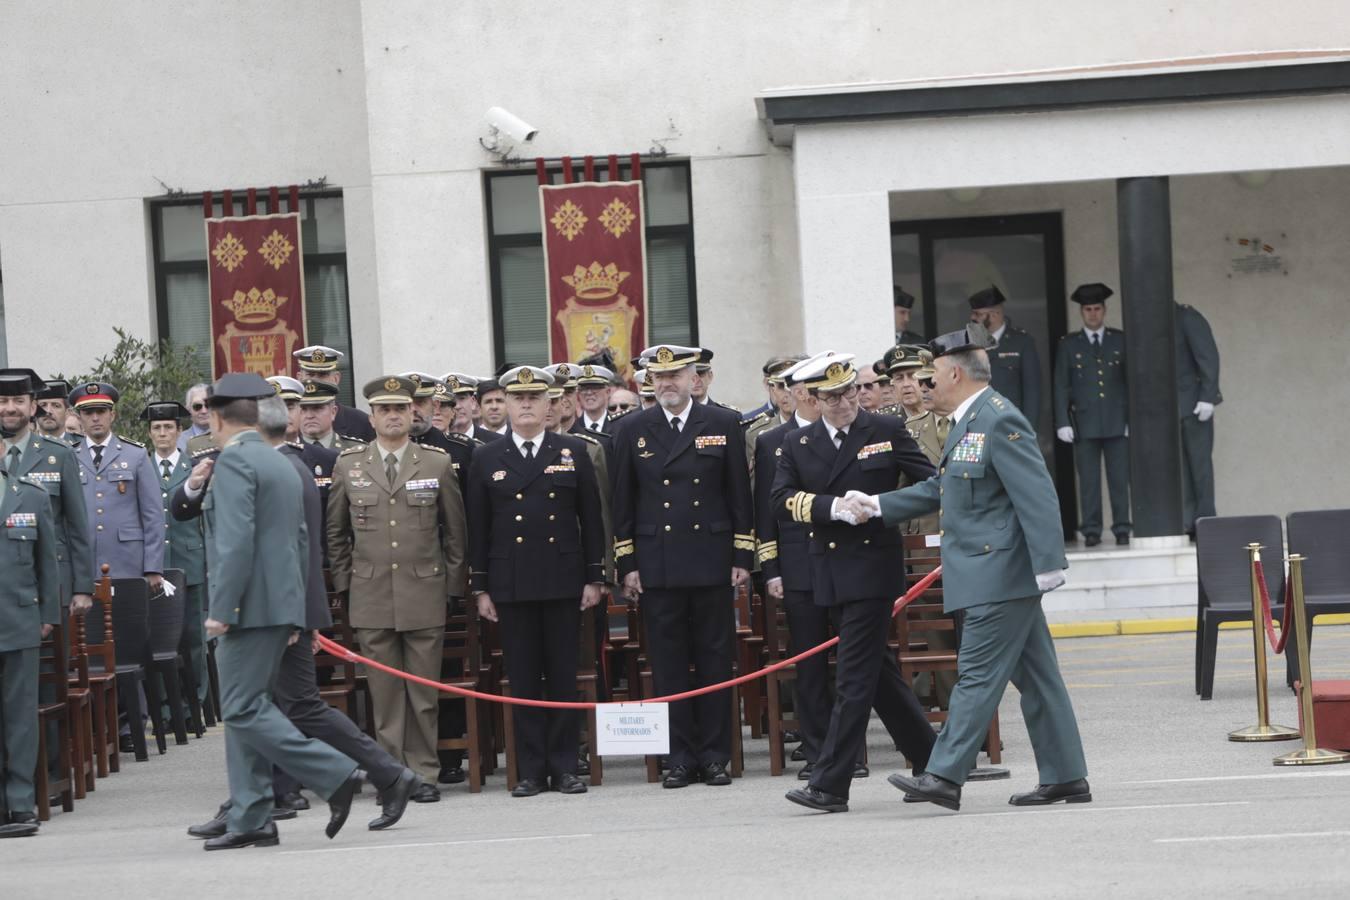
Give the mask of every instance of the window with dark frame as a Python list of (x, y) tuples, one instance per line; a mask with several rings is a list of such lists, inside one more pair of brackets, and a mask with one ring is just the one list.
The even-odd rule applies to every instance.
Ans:
[[(495, 364), (543, 364), (548, 362), (548, 325), (543, 248), (537, 174), (533, 169), (485, 172), (485, 193), (493, 315)], [(641, 162), (645, 210), (648, 292), (647, 313), (651, 341), (692, 345), (698, 341), (690, 169), (688, 161)], [(564, 183), (560, 164), (548, 168), (552, 184)], [(629, 179), (632, 167), (626, 163), (620, 166), (620, 181)], [(609, 181), (606, 165), (597, 165), (597, 180)], [(581, 174), (579, 160), (573, 163), (578, 179)]]
[[(202, 197), (198, 195), (150, 202), (158, 333), (176, 345), (193, 347), (202, 379), (209, 380), (211, 369), (207, 252)], [(353, 405), (351, 342), (343, 198), (340, 191), (301, 193), (299, 207), (305, 278), (306, 333), (307, 344), (321, 344), (344, 352), (339, 402)], [(232, 199), (233, 215), (244, 216), (246, 199), (242, 192)], [(270, 214), (269, 198), (261, 194), (256, 201), (258, 214)], [(226, 215), (219, 195), (215, 199), (213, 216)], [(277, 212), (289, 212), (289, 201), (283, 192)]]

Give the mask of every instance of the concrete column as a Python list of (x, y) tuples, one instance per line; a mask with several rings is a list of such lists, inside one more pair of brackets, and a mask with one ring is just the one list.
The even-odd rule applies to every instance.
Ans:
[(1117, 179), (1117, 203), (1121, 304), (1127, 351), (1127, 374), (1129, 385), (1130, 469), (1134, 534), (1142, 539), (1182, 534), (1182, 497), (1179, 418), (1177, 402), (1170, 195), (1167, 176)]

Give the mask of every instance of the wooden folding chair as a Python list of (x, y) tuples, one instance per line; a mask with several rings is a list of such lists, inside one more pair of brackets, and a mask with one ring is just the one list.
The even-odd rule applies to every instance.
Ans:
[[(750, 586), (746, 584), (739, 587), (735, 593), (737, 664), (738, 673), (747, 673), (759, 669), (763, 656), (765, 641), (763, 626), (762, 599), (751, 591)], [(740, 694), (744, 707), (744, 717), (751, 730), (751, 737), (757, 739), (763, 736), (764, 700), (764, 686), (762, 680), (756, 679), (746, 683), (741, 687)]]
[(120, 761), (118, 728), (120, 699), (115, 634), (112, 612), (112, 587), (106, 563), (102, 577), (96, 581), (93, 596), (94, 605), (88, 612), (73, 617), (79, 621), (80, 635), (88, 668), (88, 678), (92, 695), (95, 757), (98, 777), (102, 778), (120, 771)]
[[(765, 712), (770, 749), (770, 772), (774, 777), (783, 774), (786, 766), (786, 751), (783, 740), (784, 731), (800, 730), (800, 721), (794, 716), (784, 714), (784, 695), (796, 678), (796, 666), (792, 665), (765, 676)], [(766, 593), (762, 600), (765, 639), (764, 644), (763, 665), (767, 666), (789, 657), (790, 644), (786, 618), (780, 601)]]
[[(93, 704), (94, 689), (90, 682), (88, 659), (85, 644), (83, 616), (73, 615), (70, 620), (67, 672), (69, 722), (72, 742), (72, 767), (74, 771), (74, 787), (75, 799), (84, 799), (87, 793), (96, 790), (96, 779), (100, 768), (106, 769), (106, 757), (99, 766), (96, 757), (101, 750), (95, 740)], [(101, 751), (106, 754), (106, 746)]]
[[(73, 812), (73, 781), (71, 759), (71, 733), (68, 702), (69, 691), (66, 658), (66, 638), (60, 625), (54, 625), (49, 636), (41, 642), (39, 665), (39, 691), (44, 685), (54, 688), (54, 700), (38, 705), (38, 726), (39, 746), (35, 777), (35, 788), (38, 818), (41, 822), (51, 819), (51, 795), (59, 795), (63, 812)], [(56, 726), (58, 746), (57, 750), (59, 775), (53, 779), (48, 772), (48, 728), (52, 723)]]

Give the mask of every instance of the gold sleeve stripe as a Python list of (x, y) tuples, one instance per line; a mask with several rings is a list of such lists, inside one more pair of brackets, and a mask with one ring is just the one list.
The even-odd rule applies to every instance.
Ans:
[(752, 539), (748, 540), (738, 537), (734, 539), (733, 546), (735, 550), (745, 550), (753, 553), (755, 550), (755, 541)]
[(761, 564), (770, 560), (778, 558), (778, 546), (776, 541), (759, 544), (757, 552), (757, 559)]
[(623, 540), (615, 540), (614, 545), (615, 549), (618, 549), (620, 547), (633, 544), (633, 539), (625, 539)]
[(737, 539), (749, 541), (751, 542), (755, 542), (756, 538), (754, 534), (742, 534), (738, 533), (733, 536)]
[(635, 548), (630, 541), (623, 544), (616, 544), (614, 554), (616, 560), (622, 558), (635, 552)]
[(805, 492), (799, 492), (786, 500), (786, 508), (794, 520), (803, 523), (809, 523), (812, 503), (817, 495)]

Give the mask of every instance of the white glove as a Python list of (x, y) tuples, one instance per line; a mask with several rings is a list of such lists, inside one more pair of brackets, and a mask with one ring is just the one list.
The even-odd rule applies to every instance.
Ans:
[(172, 597), (176, 594), (176, 590), (171, 582), (167, 579), (163, 579), (161, 583), (162, 592), (165, 597)]
[(857, 502), (867, 509), (871, 517), (880, 517), (882, 512), (877, 495), (869, 495), (857, 490), (850, 490), (844, 495), (844, 499)]
[(1048, 593), (1065, 584), (1066, 580), (1066, 570), (1058, 570), (1054, 571), (1035, 575), (1039, 591), (1043, 593)]
[(1123, 436), (1128, 438), (1129, 434), (1129, 430), (1128, 425), (1124, 425), (1124, 431)]
[(1214, 404), (1203, 401), (1198, 401), (1192, 413), (1202, 422), (1207, 422), (1212, 418), (1214, 411)]
[(832, 502), (830, 515), (832, 520), (845, 522), (846, 524), (855, 525), (859, 524), (859, 521), (852, 511), (845, 507), (843, 503), (843, 499), (836, 497)]
[(1061, 442), (1072, 444), (1075, 439), (1075, 434), (1074, 429), (1070, 426), (1065, 426), (1057, 429), (1056, 434), (1058, 438)]

